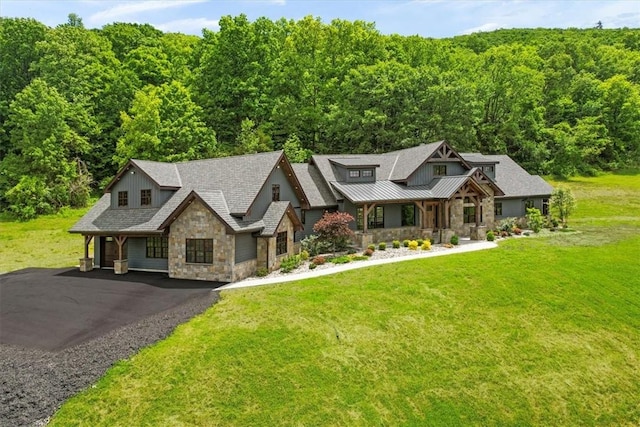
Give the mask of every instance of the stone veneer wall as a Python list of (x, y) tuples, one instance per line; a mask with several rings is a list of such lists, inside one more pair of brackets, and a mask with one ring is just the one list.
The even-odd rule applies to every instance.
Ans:
[(416, 238), (428, 239), (432, 238), (432, 229), (423, 229), (419, 227), (402, 227), (400, 228), (376, 229), (369, 229), (366, 234), (361, 231), (355, 231), (354, 243), (357, 247), (364, 248), (370, 244), (374, 244), (382, 242), (392, 242), (393, 240), (418, 239)]
[(233, 282), (238, 281), (246, 278), (251, 276), (255, 274), (257, 270), (257, 259), (253, 259), (255, 260), (250, 260), (239, 263), (234, 265), (233, 270)]
[(484, 190), (488, 192), (491, 196), (483, 199), (482, 204), (483, 219), (482, 224), (488, 227), (488, 229), (493, 229), (495, 221), (494, 210), (494, 192), (492, 188), (487, 184), (483, 184)]
[(462, 198), (458, 198), (451, 201), (450, 205), (450, 209), (449, 228), (455, 231), (456, 234), (461, 235), (468, 235), (469, 231), (469, 224), (467, 224), (466, 233), (465, 232), (463, 209), (464, 205), (464, 201)]
[[(276, 232), (276, 236), (270, 237), (264, 237), (258, 238), (257, 257), (257, 268), (266, 268), (270, 271), (274, 271), (280, 267), (281, 262), (285, 257), (293, 255), (296, 253), (296, 245), (294, 242), (294, 226), (289, 217), (285, 214)], [(287, 244), (287, 253), (277, 256), (276, 255), (276, 245), (277, 233), (283, 232), (287, 232), (288, 239)]]
[[(169, 276), (175, 278), (230, 282), (234, 280), (234, 270), (235, 236), (228, 233), (223, 223), (198, 201), (194, 201), (171, 225), (169, 236), (169, 257), (168, 264)], [(186, 238), (201, 239), (213, 239), (213, 264), (190, 263), (186, 262)]]

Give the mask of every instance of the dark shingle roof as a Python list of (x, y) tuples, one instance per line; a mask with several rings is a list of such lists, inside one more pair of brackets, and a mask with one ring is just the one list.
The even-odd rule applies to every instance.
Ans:
[(499, 162), (486, 155), (479, 153), (459, 153), (462, 158), (466, 161), (470, 163), (479, 164), (494, 164)]
[(269, 175), (276, 166), (283, 152), (279, 151), (186, 162), (176, 164), (184, 187), (194, 188), (200, 191), (221, 191), (224, 195), (228, 207), (231, 214), (243, 215), (247, 212)]
[(496, 184), (504, 191), (504, 198), (515, 197), (550, 196), (554, 188), (537, 175), (531, 175), (514, 161), (507, 155), (488, 155), (484, 157), (487, 157), (499, 162), (499, 166), (496, 167)]
[(328, 186), (317, 168), (306, 163), (294, 163), (292, 165), (294, 172), (298, 178), (303, 189), (309, 200), (310, 207), (313, 208), (328, 207), (337, 205), (337, 202), (331, 190)]
[(211, 210), (230, 228), (235, 232), (243, 232), (256, 231), (261, 229), (265, 226), (263, 220), (251, 221), (245, 221), (231, 215), (222, 191), (208, 191), (194, 190), (193, 192), (204, 202), (207, 207)]
[(182, 183), (178, 171), (176, 164), (144, 160), (138, 160), (132, 159), (131, 163), (135, 165), (139, 168), (161, 187), (166, 188), (178, 188), (182, 187)]
[(396, 158), (388, 179), (393, 180), (405, 180), (433, 154), (444, 141), (439, 141), (428, 144), (423, 144), (413, 147), (389, 153), (387, 154)]
[(73, 233), (102, 233), (117, 232), (123, 234), (148, 233), (159, 232), (157, 225), (154, 220), (160, 209), (156, 208), (132, 209), (109, 209), (110, 205), (110, 194), (105, 194), (99, 200), (90, 210), (87, 214), (80, 219), (69, 231)]
[(266, 236), (271, 236), (275, 234), (280, 223), (287, 210), (291, 205), (289, 201), (278, 201), (276, 202), (272, 202), (263, 216), (264, 228), (261, 233), (261, 235)]

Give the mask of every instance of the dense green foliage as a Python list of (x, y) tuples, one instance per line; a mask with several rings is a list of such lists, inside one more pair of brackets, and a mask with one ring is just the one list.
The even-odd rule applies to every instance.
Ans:
[[(531, 172), (567, 176), (638, 163), (640, 155), (640, 29), (503, 30), (444, 39), (381, 35), (370, 22), (335, 20), (328, 24), (310, 16), (298, 21), (260, 19), (250, 22), (245, 15), (221, 18), (219, 32), (204, 31), (202, 37), (162, 32), (148, 25), (114, 23), (97, 30), (86, 30), (78, 16), (70, 15), (68, 23), (51, 29), (31, 19), (0, 18), (0, 210), (6, 210), (25, 194), (42, 194), (39, 183), (50, 180), (46, 173), (25, 170), (28, 153), (49, 148), (54, 140), (66, 146), (62, 164), (78, 163), (89, 172), (80, 184), (69, 169), (56, 178), (57, 185), (87, 192), (89, 183), (94, 189), (111, 176), (128, 156), (165, 160), (181, 160), (284, 148), (297, 161), (307, 159), (311, 153), (382, 152), (446, 138), (457, 150), (509, 154)], [(45, 105), (58, 96), (61, 110), (54, 115), (57, 125), (31, 129), (31, 137), (20, 130), (33, 126), (33, 120), (23, 114), (25, 98), (33, 98), (36, 78), (40, 89), (54, 95), (43, 97)], [(53, 210), (69, 202), (57, 196), (46, 202)], [(49, 207), (31, 206), (25, 217), (48, 211)], [(72, 141), (59, 140), (62, 121)], [(80, 140), (86, 143), (83, 149), (68, 150)], [(45, 111), (36, 98), (32, 111)], [(6, 194), (16, 187), (12, 201)]]
[(636, 173), (576, 179), (567, 183), (580, 203), (571, 222), (581, 232), (503, 240), (497, 249), (376, 266), (292, 283), (222, 292), (221, 301), (199, 317), (177, 328), (173, 335), (112, 368), (104, 378), (64, 404), (51, 422), (51, 426), (172, 425), (347, 425), (351, 426), (396, 425), (631, 426), (640, 423), (640, 266), (636, 260), (640, 245), (640, 179)]

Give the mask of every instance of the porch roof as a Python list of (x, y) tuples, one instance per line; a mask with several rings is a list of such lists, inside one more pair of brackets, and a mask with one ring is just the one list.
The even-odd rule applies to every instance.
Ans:
[(331, 183), (335, 190), (341, 194), (352, 203), (392, 202), (397, 201), (424, 200), (434, 198), (433, 193), (428, 186), (415, 186), (409, 187), (395, 183), (391, 181), (377, 181), (369, 183), (355, 183), (333, 182)]

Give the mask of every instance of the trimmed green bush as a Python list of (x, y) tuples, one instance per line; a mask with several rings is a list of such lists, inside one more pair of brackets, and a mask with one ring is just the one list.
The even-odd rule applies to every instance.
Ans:
[(351, 262), (351, 257), (347, 255), (344, 255), (340, 256), (331, 258), (328, 260), (330, 263), (337, 264), (345, 264)]
[(381, 251), (385, 251), (386, 249), (386, 243), (384, 242), (382, 242), (378, 244), (378, 249)]
[(457, 235), (453, 235), (450, 240), (450, 243), (453, 245), (458, 245), (459, 243), (459, 237)]
[(303, 261), (305, 261), (309, 259), (309, 252), (305, 250), (302, 250), (300, 253), (300, 259)]
[(410, 240), (406, 239), (404, 240), (403, 241), (403, 245), (404, 247), (408, 247), (410, 242)]
[(418, 246), (422, 246), (423, 242), (424, 244), (424, 239), (419, 238), (417, 239), (416, 239)]
[(489, 241), (494, 241), (495, 239), (495, 235), (493, 231), (489, 231), (486, 236), (486, 240)]
[(396, 249), (400, 248), (401, 242), (399, 240), (395, 240), (392, 242), (392, 246), (395, 250)]
[(375, 244), (370, 244), (366, 247), (372, 251), (375, 251), (376, 247)]
[(317, 264), (311, 263), (309, 265), (309, 269), (312, 270), (316, 268), (317, 268)]

